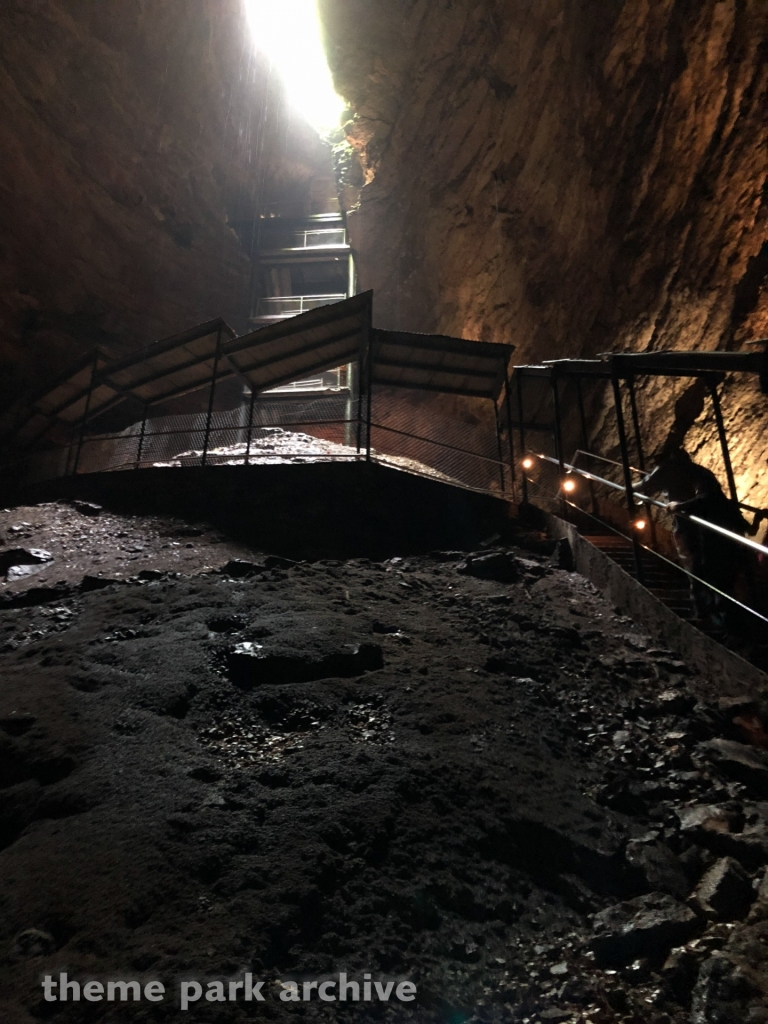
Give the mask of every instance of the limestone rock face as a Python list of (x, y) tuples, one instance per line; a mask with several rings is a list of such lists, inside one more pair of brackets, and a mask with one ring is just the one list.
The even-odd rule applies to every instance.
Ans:
[[(765, 185), (768, 174), (768, 124), (766, 120), (768, 7), (760, 0), (527, 0), (512, 4), (497, 0), (322, 0), (336, 82), (357, 112), (346, 131), (361, 165), (346, 189), (353, 243), (359, 251), (361, 284), (376, 289), (376, 320), (383, 326), (431, 331), (517, 344), (516, 362), (617, 350), (741, 348), (749, 339), (768, 334), (768, 307)], [(640, 401), (649, 451), (657, 450), (672, 435), (719, 472), (714, 427), (699, 389), (684, 380), (664, 387), (640, 382)], [(725, 417), (736, 439), (736, 465), (742, 497), (756, 502), (768, 498), (768, 470), (754, 447), (765, 420), (765, 401), (738, 381), (725, 398)]]
[(250, 264), (232, 225), (249, 217), (275, 180), (285, 187), (308, 179), (320, 140), (296, 123), (287, 141), (285, 107), (274, 75), (254, 49), (240, 0), (141, 0), (7, 0), (0, 8), (0, 356), (3, 398), (45, 383), (96, 343), (120, 354), (220, 314), (242, 330), (250, 310)]

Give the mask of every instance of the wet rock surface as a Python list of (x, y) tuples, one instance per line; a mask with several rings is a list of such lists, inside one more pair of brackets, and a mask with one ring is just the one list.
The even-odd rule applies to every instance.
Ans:
[[(200, 526), (186, 562), (165, 568), (109, 563), (110, 575), (92, 590), (75, 579), (44, 602), (0, 609), (0, 1013), (4, 1021), (175, 1020), (173, 1008), (82, 1006), (43, 1003), (40, 976), (65, 970), (77, 978), (157, 977), (173, 988), (178, 977), (229, 978), (251, 969), (266, 981), (368, 971), (417, 983), (417, 1001), (381, 1008), (376, 1018), (396, 1021), (727, 1022), (764, 1020), (768, 907), (768, 812), (758, 777), (734, 778), (710, 752), (713, 740), (750, 747), (742, 724), (744, 703), (761, 713), (752, 696), (722, 701), (660, 643), (614, 611), (584, 578), (554, 566), (540, 539), (520, 534), (512, 545), (375, 562), (362, 559), (301, 562), (231, 545), (223, 538), (214, 562), (209, 532)], [(163, 524), (104, 513), (86, 520), (147, 541), (153, 552)], [(353, 1019), (352, 1012), (310, 1004), (298, 1011), (273, 999), (262, 1012), (273, 1019)], [(74, 509), (48, 506), (5, 514), (29, 524), (25, 545), (43, 545), (45, 515), (82, 516)], [(196, 1018), (212, 1022), (251, 1020), (242, 1005), (198, 1005)], [(513, 567), (515, 583), (479, 577), (462, 569), (488, 560)], [(235, 654), (271, 666), (264, 677), (242, 681), (231, 660)], [(354, 1007), (354, 1019), (373, 1019), (373, 1012)]]

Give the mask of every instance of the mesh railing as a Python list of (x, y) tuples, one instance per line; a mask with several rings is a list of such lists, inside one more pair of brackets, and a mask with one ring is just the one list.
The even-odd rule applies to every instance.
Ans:
[(73, 434), (68, 443), (32, 453), (25, 461), (23, 482), (27, 484), (74, 474), (87, 474), (156, 467), (278, 464), (367, 460), (488, 494), (512, 496), (510, 460), (504, 458), (491, 402), (482, 403), (486, 408), (462, 419), (452, 417), (439, 396), (413, 401), (410, 393), (388, 388), (372, 395), (369, 433), (366, 400), (361, 403), (348, 389), (313, 395), (296, 392), (262, 398), (251, 405), (247, 396), (242, 405), (232, 410), (207, 412), (153, 417), (118, 432)]
[(417, 400), (408, 397), (408, 392), (393, 388), (373, 389), (370, 414), (371, 449), (375, 456), (407, 470), (412, 467), (417, 471), (464, 487), (489, 493), (511, 495), (511, 473), (508, 459), (504, 457), (502, 443), (497, 430), (491, 401), (478, 402), (469, 415), (452, 413), (443, 395), (428, 396), (420, 394)]

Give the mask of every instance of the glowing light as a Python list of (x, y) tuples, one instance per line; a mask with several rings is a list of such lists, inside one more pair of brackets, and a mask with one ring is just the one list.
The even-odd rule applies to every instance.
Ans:
[(256, 46), (268, 56), (283, 80), (292, 106), (323, 136), (338, 128), (345, 104), (335, 91), (324, 48), (316, 0), (244, 0), (248, 21)]
[(633, 524), (635, 528), (640, 531), (645, 530), (647, 526), (646, 520), (642, 519), (637, 519)]
[(533, 468), (534, 463), (533, 458), (527, 457), (522, 461), (522, 465), (524, 469), (529, 470)]
[(566, 478), (562, 485), (563, 490), (567, 493), (572, 493), (576, 488), (576, 481), (572, 478)]

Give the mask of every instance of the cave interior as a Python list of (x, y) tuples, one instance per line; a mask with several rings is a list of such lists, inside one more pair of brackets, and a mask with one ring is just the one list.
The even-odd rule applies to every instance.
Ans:
[[(449, 1024), (766, 1024), (768, 1019), (768, 25), (765, 0), (246, 0), (5, 0), (0, 11), (0, 965), (0, 1019), (12, 1024), (186, 1020), (243, 1024), (256, 1001), (268, 1019)], [(362, 1006), (343, 1004), (341, 974), (365, 995)]]

